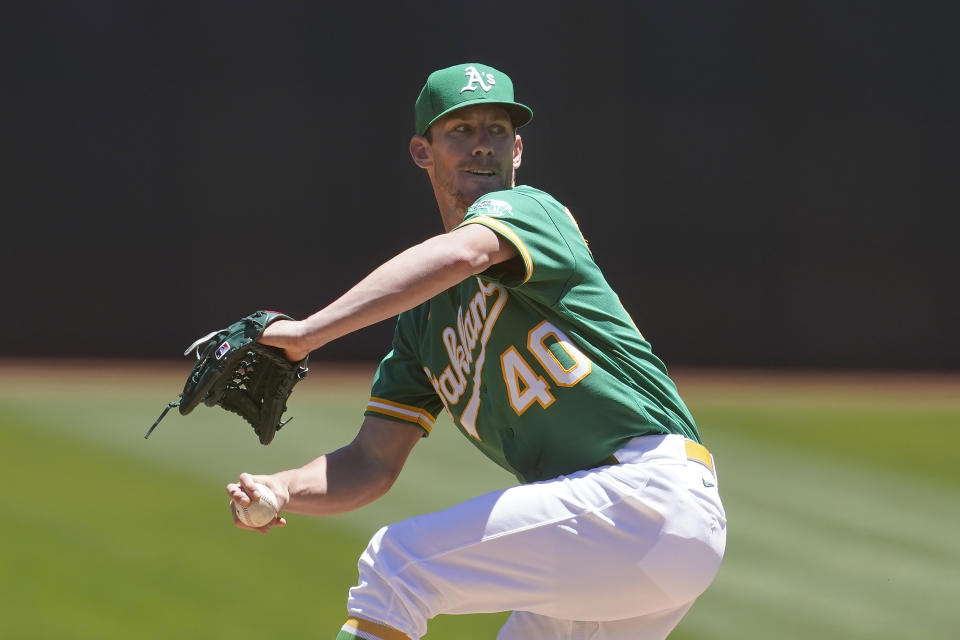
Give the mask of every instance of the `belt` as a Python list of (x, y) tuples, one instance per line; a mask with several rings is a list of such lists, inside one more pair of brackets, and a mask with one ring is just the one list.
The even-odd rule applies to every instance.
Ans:
[(715, 468), (712, 454), (702, 445), (692, 440), (684, 440), (685, 448), (688, 459), (702, 464), (715, 474)]
[[(688, 459), (701, 464), (710, 470), (716, 477), (716, 471), (713, 456), (706, 447), (692, 440), (684, 439), (685, 452)], [(615, 455), (611, 455), (603, 464), (608, 465), (612, 465), (621, 464)]]

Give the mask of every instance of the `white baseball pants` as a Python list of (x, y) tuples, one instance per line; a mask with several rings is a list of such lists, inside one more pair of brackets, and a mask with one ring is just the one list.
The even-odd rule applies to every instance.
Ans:
[(428, 620), (436, 615), (514, 611), (498, 635), (499, 640), (563, 639), (622, 640), (663, 640), (715, 578), (725, 549), (726, 523), (711, 456), (694, 460), (682, 435), (637, 437), (615, 455), (621, 463), (486, 494), (439, 512), (417, 516), (377, 531), (359, 561), (359, 584), (349, 591), (349, 614), (392, 627), (417, 640), (426, 633)]

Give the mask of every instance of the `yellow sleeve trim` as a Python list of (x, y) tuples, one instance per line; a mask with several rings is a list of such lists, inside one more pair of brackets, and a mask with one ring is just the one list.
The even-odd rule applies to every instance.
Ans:
[(435, 422), (433, 417), (427, 412), (421, 408), (394, 402), (381, 398), (371, 397), (366, 407), (367, 411), (386, 415), (409, 422), (417, 424), (422, 427), (429, 433), (432, 429)]
[(524, 263), (525, 275), (522, 284), (527, 282), (531, 278), (534, 266), (531, 255), (522, 241), (516, 233), (506, 225), (495, 219), (488, 216), (478, 216), (462, 223), (465, 225), (476, 223), (484, 225), (505, 237), (515, 246)]

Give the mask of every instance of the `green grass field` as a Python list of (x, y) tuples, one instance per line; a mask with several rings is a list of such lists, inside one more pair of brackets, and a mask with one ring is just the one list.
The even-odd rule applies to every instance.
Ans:
[[(144, 431), (180, 388), (187, 366), (0, 365), (0, 461), (8, 486), (0, 495), (3, 529), (0, 556), (0, 639), (104, 639), (278, 637), (333, 638), (345, 615), (345, 594), (356, 578), (356, 559), (371, 534), (382, 524), (511, 484), (511, 477), (486, 462), (443, 421), (417, 449), (395, 488), (384, 499), (355, 513), (324, 519), (290, 516), (288, 526), (264, 536), (233, 529), (222, 487), (241, 471), (266, 472), (297, 465), (352, 438), (367, 396), (369, 372), (313, 373), (295, 392), (288, 414), (296, 419), (266, 448), (237, 417), (202, 407), (185, 419), (173, 412), (145, 442)], [(680, 640), (955, 638), (960, 616), (955, 607), (960, 595), (960, 387), (957, 378), (765, 376), (682, 374), (676, 376), (716, 460), (729, 520), (727, 555), (719, 577), (670, 638)], [(432, 623), (428, 639), (492, 639), (507, 614), (441, 617)]]

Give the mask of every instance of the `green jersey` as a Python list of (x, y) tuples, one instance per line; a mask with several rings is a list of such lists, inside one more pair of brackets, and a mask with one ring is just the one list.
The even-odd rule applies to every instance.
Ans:
[(571, 213), (551, 196), (532, 187), (522, 186), (481, 196), (467, 211), (462, 225), (481, 224), (501, 235), (516, 247), (519, 259), (508, 261), (468, 279), (398, 317), (392, 349), (378, 368), (365, 414), (420, 425), (428, 435), (439, 412), (445, 409), (458, 427), (484, 454), (525, 482), (551, 478), (602, 464), (631, 438), (642, 435), (675, 433), (700, 442), (698, 430), (661, 361), (656, 357), (600, 271)]

